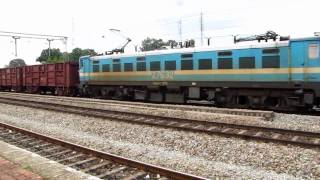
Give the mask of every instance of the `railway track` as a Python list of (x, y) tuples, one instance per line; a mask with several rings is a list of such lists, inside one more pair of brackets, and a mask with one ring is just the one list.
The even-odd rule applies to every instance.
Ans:
[(258, 117), (262, 117), (267, 120), (271, 120), (274, 115), (273, 111), (252, 110), (246, 109), (232, 109), (222, 108), (198, 106), (192, 106), (165, 104), (146, 103), (136, 102), (121, 101), (113, 100), (106, 100), (82, 98), (74, 97), (52, 96), (48, 95), (27, 94), (20, 93), (16, 93), (0, 92), (0, 97), (1, 95), (25, 98), (33, 97), (33, 99), (43, 99), (44, 97), (49, 100), (57, 102), (78, 102), (84, 104), (95, 104), (99, 103), (100, 104), (111, 105), (115, 105), (123, 107), (129, 107), (150, 108), (171, 109), (177, 110), (190, 111), (201, 112), (216, 113), (225, 114), (238, 115)]
[(134, 123), (145, 124), (185, 130), (205, 133), (212, 134), (216, 134), (230, 137), (238, 137), (248, 139), (287, 144), (297, 145), (310, 148), (320, 148), (320, 133), (304, 131), (265, 127), (246, 125), (233, 124), (217, 122), (175, 118), (169, 117), (165, 117), (135, 113), (105, 110), (61, 104), (44, 102), (22, 99), (16, 99), (12, 97), (0, 97), (0, 103), (3, 103), (15, 105), (30, 107), (76, 114), (88, 116), (129, 122)]
[(200, 179), (205, 179), (205, 178), (188, 174), (149, 164), (129, 159), (119, 156), (95, 150), (68, 142), (40, 134), (4, 123), (0, 123), (0, 140), (28, 150), (55, 161), (70, 167), (92, 175), (102, 179), (123, 179), (127, 180), (138, 179), (159, 179), (163, 180), (168, 179)]

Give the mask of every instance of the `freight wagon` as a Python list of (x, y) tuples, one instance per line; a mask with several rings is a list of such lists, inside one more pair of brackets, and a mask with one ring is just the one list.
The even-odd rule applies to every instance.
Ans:
[(21, 68), (3, 68), (5, 69), (0, 69), (0, 78), (1, 76), (0, 85), (0, 89), (3, 90), (13, 90), (17, 92), (21, 92), (22, 90), (22, 79)]
[(0, 87), (2, 91), (3, 90), (19, 92), (38, 93), (45, 93), (50, 92), (51, 94), (66, 95), (76, 95), (78, 87), (79, 80), (78, 69), (78, 62), (66, 62), (68, 63), (46, 64), (26, 66), (13, 68), (6, 68), (0, 69), (1, 81)]

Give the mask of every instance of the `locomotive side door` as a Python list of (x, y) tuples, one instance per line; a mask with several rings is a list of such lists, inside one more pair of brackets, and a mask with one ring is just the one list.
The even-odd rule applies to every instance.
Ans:
[(320, 45), (319, 41), (306, 41), (305, 44), (305, 63), (304, 69), (305, 67), (304, 76), (305, 77), (304, 80), (307, 81), (313, 82), (317, 81), (320, 81), (320, 75), (317, 71), (316, 68), (319, 68), (320, 66)]
[(91, 68), (90, 57), (88, 56), (82, 56), (84, 57), (80, 57), (79, 62), (79, 72), (81, 84), (82, 83), (89, 81), (90, 73), (90, 66)]

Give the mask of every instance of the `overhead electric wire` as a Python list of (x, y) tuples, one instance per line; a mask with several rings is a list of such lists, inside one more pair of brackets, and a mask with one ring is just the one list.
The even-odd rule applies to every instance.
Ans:
[(10, 37), (14, 39), (15, 47), (15, 54), (16, 58), (18, 56), (17, 51), (17, 40), (22, 39), (43, 39), (48, 41), (49, 42), (49, 46), (48, 51), (49, 49), (49, 58), (50, 56), (50, 49), (51, 41), (58, 40), (62, 41), (65, 44), (66, 48), (66, 52), (67, 50), (67, 42), (68, 38), (69, 37), (65, 36), (49, 35), (45, 34), (24, 33), (18, 32), (2, 31), (0, 31), (0, 36), (5, 37)]
[[(21, 38), (36, 39), (49, 39), (44, 37), (39, 37), (25, 36), (14, 35), (10, 35), (0, 34), (0, 36), (7, 37), (16, 37)], [(51, 38), (50, 41), (51, 39), (56, 40), (61, 40), (61, 38)]]
[(27, 33), (16, 32), (4, 31), (0, 31), (0, 33), (11, 34), (17, 34), (22, 35), (35, 36), (50, 37), (54, 37), (59, 38), (57, 37), (62, 38), (68, 38), (67, 36), (63, 36), (51, 35), (41, 34)]

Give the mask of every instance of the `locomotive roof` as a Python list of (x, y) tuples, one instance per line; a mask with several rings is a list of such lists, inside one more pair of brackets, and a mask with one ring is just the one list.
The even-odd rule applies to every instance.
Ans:
[(214, 51), (233, 50), (238, 49), (267, 48), (284, 47), (289, 45), (290, 41), (297, 41), (316, 40), (320, 40), (320, 38), (318, 37), (312, 37), (308, 38), (305, 38), (293, 39), (289, 41), (282, 41), (270, 42), (266, 43), (264, 42), (247, 45), (244, 45), (240, 43), (225, 47), (217, 47), (213, 46), (205, 47), (185, 48), (174, 49), (158, 50), (142, 52), (128, 53), (118, 54), (106, 55), (98, 56), (94, 56), (90, 58), (91, 60), (108, 59), (114, 58), (129, 57), (136, 57), (140, 56), (157, 55), (167, 54), (180, 53), (190, 53), (197, 52)]
[(316, 36), (314, 37), (309, 37), (297, 38), (290, 40), (293, 41), (312, 41), (316, 40), (319, 41), (320, 39), (320, 37)]

